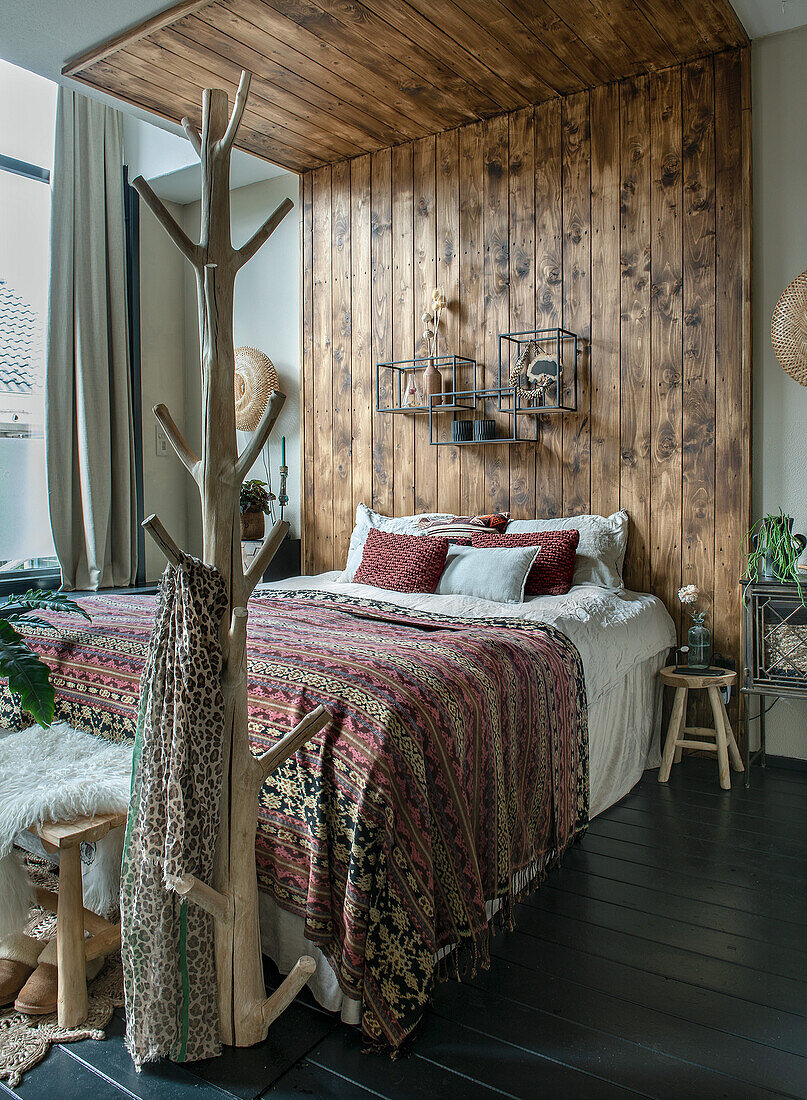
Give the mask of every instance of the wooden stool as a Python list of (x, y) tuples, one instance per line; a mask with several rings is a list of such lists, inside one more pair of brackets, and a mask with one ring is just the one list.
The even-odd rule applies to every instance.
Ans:
[[(670, 775), (672, 764), (680, 762), (683, 749), (703, 750), (717, 753), (720, 786), (727, 790), (731, 788), (729, 760), (736, 771), (744, 771), (743, 763), (719, 688), (731, 685), (736, 681), (736, 672), (721, 669), (718, 676), (676, 671), (675, 666), (666, 666), (659, 674), (663, 683), (676, 689), (662, 760), (658, 775), (658, 782), (666, 784)], [(689, 690), (707, 689), (715, 724), (713, 729), (685, 726)], [(693, 735), (697, 737), (710, 740), (694, 740)]]
[[(96, 914), (84, 909), (80, 851), (81, 844), (98, 841), (112, 829), (126, 824), (126, 813), (103, 813), (69, 822), (46, 823), (36, 831), (46, 851), (59, 854), (59, 894), (37, 887), (36, 896), (39, 905), (57, 913), (58, 1024), (64, 1028), (74, 1028), (86, 1019), (88, 1008), (86, 976), (86, 963), (119, 949), (121, 941), (120, 924), (113, 924)], [(85, 928), (91, 935), (85, 941)]]

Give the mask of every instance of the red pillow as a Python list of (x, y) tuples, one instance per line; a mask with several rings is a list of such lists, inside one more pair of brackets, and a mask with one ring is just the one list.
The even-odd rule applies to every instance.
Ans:
[(526, 580), (525, 597), (565, 594), (571, 588), (574, 571), (576, 552), (579, 541), (579, 530), (561, 530), (514, 534), (500, 534), (485, 532), (472, 535), (472, 546), (477, 547), (509, 547), (541, 546), (541, 551)]
[(361, 562), (354, 576), (354, 583), (365, 584), (402, 592), (434, 592), (445, 566), (450, 541), (445, 538), (389, 533), (371, 527), (364, 545)]

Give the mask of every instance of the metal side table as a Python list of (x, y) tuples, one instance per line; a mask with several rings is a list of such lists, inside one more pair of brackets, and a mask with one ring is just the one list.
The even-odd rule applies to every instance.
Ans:
[(780, 582), (772, 580), (742, 582), (745, 607), (744, 638), (744, 663), (741, 692), (747, 696), (759, 696), (759, 719), (760, 747), (752, 754), (750, 750), (750, 708), (746, 706), (744, 757), (746, 787), (750, 784), (750, 764), (758, 759), (764, 768), (766, 760), (765, 722), (766, 696), (807, 698), (807, 577), (802, 586), (805, 602), (803, 606), (798, 587), (794, 582)]

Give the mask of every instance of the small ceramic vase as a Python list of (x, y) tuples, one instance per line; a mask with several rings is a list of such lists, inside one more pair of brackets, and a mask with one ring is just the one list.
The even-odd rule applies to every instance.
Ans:
[[(434, 358), (430, 358), (424, 373), (424, 380), (425, 403), (428, 407), (429, 404), (439, 405), (443, 403), (442, 393), (443, 389), (442, 377), (440, 372), (436, 366)], [(432, 395), (438, 395), (432, 401)]]

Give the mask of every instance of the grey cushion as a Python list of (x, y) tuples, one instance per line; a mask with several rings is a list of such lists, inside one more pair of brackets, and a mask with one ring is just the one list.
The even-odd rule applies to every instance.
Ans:
[(445, 567), (435, 592), (439, 594), (454, 594), (478, 597), (500, 603), (523, 603), (525, 582), (535, 560), (541, 552), (540, 547), (517, 547), (478, 548), (452, 545), (449, 549)]
[(575, 562), (573, 585), (593, 585), (612, 590), (620, 590), (623, 586), (622, 572), (628, 537), (628, 513), (622, 510), (608, 517), (587, 514), (557, 519), (511, 520), (506, 530), (507, 534), (531, 533), (555, 530), (578, 529), (580, 536)]

